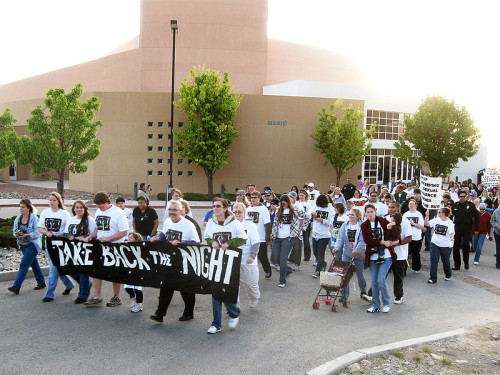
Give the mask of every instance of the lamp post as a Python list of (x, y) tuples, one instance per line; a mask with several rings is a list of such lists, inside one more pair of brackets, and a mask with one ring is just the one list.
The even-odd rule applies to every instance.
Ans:
[(173, 137), (174, 115), (174, 86), (175, 64), (175, 44), (176, 34), (178, 33), (178, 29), (177, 20), (171, 20), (171, 29), (173, 37), (172, 56), (172, 69), (171, 92), (171, 111), (170, 134), (170, 168), (169, 173), (170, 177), (169, 184), (169, 194), (173, 186)]

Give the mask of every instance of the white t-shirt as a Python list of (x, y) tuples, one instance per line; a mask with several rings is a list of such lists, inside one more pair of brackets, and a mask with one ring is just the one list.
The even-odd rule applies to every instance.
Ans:
[(437, 217), (429, 221), (430, 226), (434, 229), (432, 236), (431, 242), (435, 244), (436, 246), (441, 247), (452, 247), (453, 243), (451, 240), (450, 235), (455, 233), (453, 220), (448, 219), (444, 221)]
[[(409, 244), (405, 244), (403, 245), (399, 245), (394, 247), (395, 252), (397, 256), (397, 260), (404, 260), (408, 259), (409, 248)], [(407, 237), (412, 236), (412, 227), (409, 221), (403, 216), (403, 218), (401, 224), (401, 241), (405, 239)], [(385, 218), (390, 221), (390, 215), (389, 215)], [(413, 241), (413, 236), (412, 239)]]
[(270, 215), (268, 210), (265, 205), (259, 205), (254, 207), (248, 207), (246, 211), (247, 216), (249, 217), (256, 226), (258, 231), (259, 235), (260, 242), (266, 242), (265, 224), (270, 224)]
[[(104, 237), (109, 237), (114, 235), (122, 231), (129, 231), (129, 225), (127, 219), (123, 210), (116, 206), (111, 205), (106, 211), (102, 211), (98, 208), (95, 214), (95, 221), (98, 231), (97, 235), (97, 239)], [(112, 242), (114, 243), (123, 242), (126, 238), (126, 234), (125, 236)]]
[[(241, 264), (246, 264), (247, 259), (251, 254), (251, 246), (261, 242), (260, 240), (259, 233), (257, 227), (253, 222), (251, 218), (243, 220), (241, 223), (243, 228), (247, 235), (247, 243), (239, 247), (242, 249), (242, 255)], [(255, 257), (251, 265), (257, 265), (257, 257)]]
[(205, 229), (204, 236), (205, 239), (209, 238), (218, 241), (219, 245), (221, 245), (234, 238), (241, 238), (246, 240), (247, 236), (240, 222), (235, 218), (231, 221), (223, 225), (220, 225), (214, 222), (213, 218), (208, 221)]
[[(277, 238), (285, 238), (290, 237), (291, 228), (292, 216), (289, 208), (287, 208), (283, 210), (283, 212), (281, 222), (279, 222), (278, 227)], [(276, 215), (274, 220), (278, 220), (278, 215)]]
[(376, 215), (382, 217), (383, 217), (388, 214), (388, 209), (386, 205), (383, 203), (378, 201), (374, 203), (370, 202), (366, 202), (365, 206), (370, 203), (374, 205), (376, 209)]
[[(372, 237), (375, 239), (382, 241), (384, 240), (384, 234), (383, 229), (380, 223), (378, 221), (376, 222), (370, 222), (370, 225), (372, 233)], [(390, 252), (386, 247), (384, 254), (384, 258), (390, 258), (391, 256)], [(377, 260), (378, 258), (378, 253), (374, 253), (376, 254), (371, 255), (370, 260)]]
[(333, 225), (334, 229), (340, 229), (340, 228), (344, 223), (349, 221), (349, 218), (347, 214), (345, 212), (343, 215), (339, 215), (335, 222), (335, 214), (333, 220)]
[(130, 209), (126, 207), (124, 207), (123, 210), (124, 213), (129, 225), (129, 228), (128, 233), (134, 232), (133, 231), (133, 211)]
[[(411, 222), (413, 222), (416, 224), (424, 226), (424, 219), (421, 213), (417, 210), (414, 214), (409, 211), (405, 212), (405, 214), (403, 214), (403, 218), (405, 218)], [(411, 226), (412, 230), (412, 241), (418, 241), (422, 239), (422, 230), (413, 226)]]
[(164, 223), (163, 230), (162, 230), (165, 234), (167, 242), (171, 242), (177, 240), (181, 242), (189, 242), (187, 241), (201, 242), (196, 229), (195, 225), (190, 221), (181, 216), (178, 222), (174, 223), (170, 217), (167, 218)]
[(314, 189), (311, 193), (308, 189), (307, 191), (310, 197), (310, 201), (315, 205), (316, 200), (321, 193), (320, 192), (318, 189)]
[(88, 216), (87, 221), (87, 226), (88, 230), (87, 233), (83, 233), (83, 229), (80, 225), (81, 221), (82, 220), (77, 218), (77, 216), (72, 216), (68, 221), (65, 229), (65, 233), (67, 233), (71, 236), (74, 236), (75, 238), (82, 237), (86, 237), (94, 231), (96, 227), (95, 220), (90, 216)]
[(66, 228), (67, 223), (70, 218), (70, 214), (66, 210), (62, 209), (58, 209), (58, 211), (54, 212), (49, 208), (43, 211), (40, 216), (38, 223), (38, 228), (43, 228), (53, 233), (53, 235), (58, 235), (64, 233)]
[(315, 205), (311, 209), (310, 214), (316, 212), (318, 217), (324, 219), (323, 222), (318, 221), (315, 217), (312, 217), (313, 224), (312, 231), (313, 238), (331, 238), (330, 226), (333, 223), (335, 212), (334, 208), (330, 205), (325, 208), (319, 207)]

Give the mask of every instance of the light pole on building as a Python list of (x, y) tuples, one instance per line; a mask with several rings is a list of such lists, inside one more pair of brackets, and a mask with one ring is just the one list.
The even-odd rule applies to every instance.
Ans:
[(169, 190), (173, 189), (173, 138), (174, 116), (174, 86), (175, 80), (174, 82), (175, 72), (175, 46), (176, 34), (178, 33), (178, 29), (177, 20), (170, 20), (171, 28), (173, 37), (172, 56), (172, 69), (171, 92), (171, 110), (170, 133), (170, 157), (169, 178), (170, 176), (169, 183)]

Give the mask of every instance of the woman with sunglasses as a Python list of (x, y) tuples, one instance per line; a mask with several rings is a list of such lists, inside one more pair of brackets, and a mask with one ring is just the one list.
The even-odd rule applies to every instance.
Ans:
[[(241, 224), (236, 218), (234, 214), (229, 209), (229, 200), (217, 197), (212, 200), (212, 207), (214, 211), (213, 217), (209, 220), (205, 229), (204, 237), (208, 245), (216, 250), (220, 249), (227, 250), (229, 246), (238, 247), (246, 243), (248, 238)], [(213, 334), (221, 332), (222, 318), (222, 302), (218, 301), (212, 297), (213, 317), (213, 321), (207, 332), (209, 334)], [(240, 308), (238, 304), (224, 303), (230, 316), (228, 325), (230, 329), (235, 328), (238, 324), (240, 312)]]

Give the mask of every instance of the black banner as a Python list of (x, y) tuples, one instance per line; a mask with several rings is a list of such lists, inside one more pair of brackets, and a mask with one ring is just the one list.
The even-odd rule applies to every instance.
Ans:
[(241, 249), (236, 248), (220, 249), (216, 250), (207, 245), (180, 245), (176, 247), (167, 242), (110, 243), (102, 243), (95, 241), (87, 243), (60, 238), (55, 239), (47, 238), (47, 247), (51, 259), (61, 275), (84, 273), (92, 277), (123, 284), (160, 288), (163, 283), (167, 283), (172, 289), (199, 294), (211, 294), (216, 299), (222, 302), (237, 303), (240, 275)]

